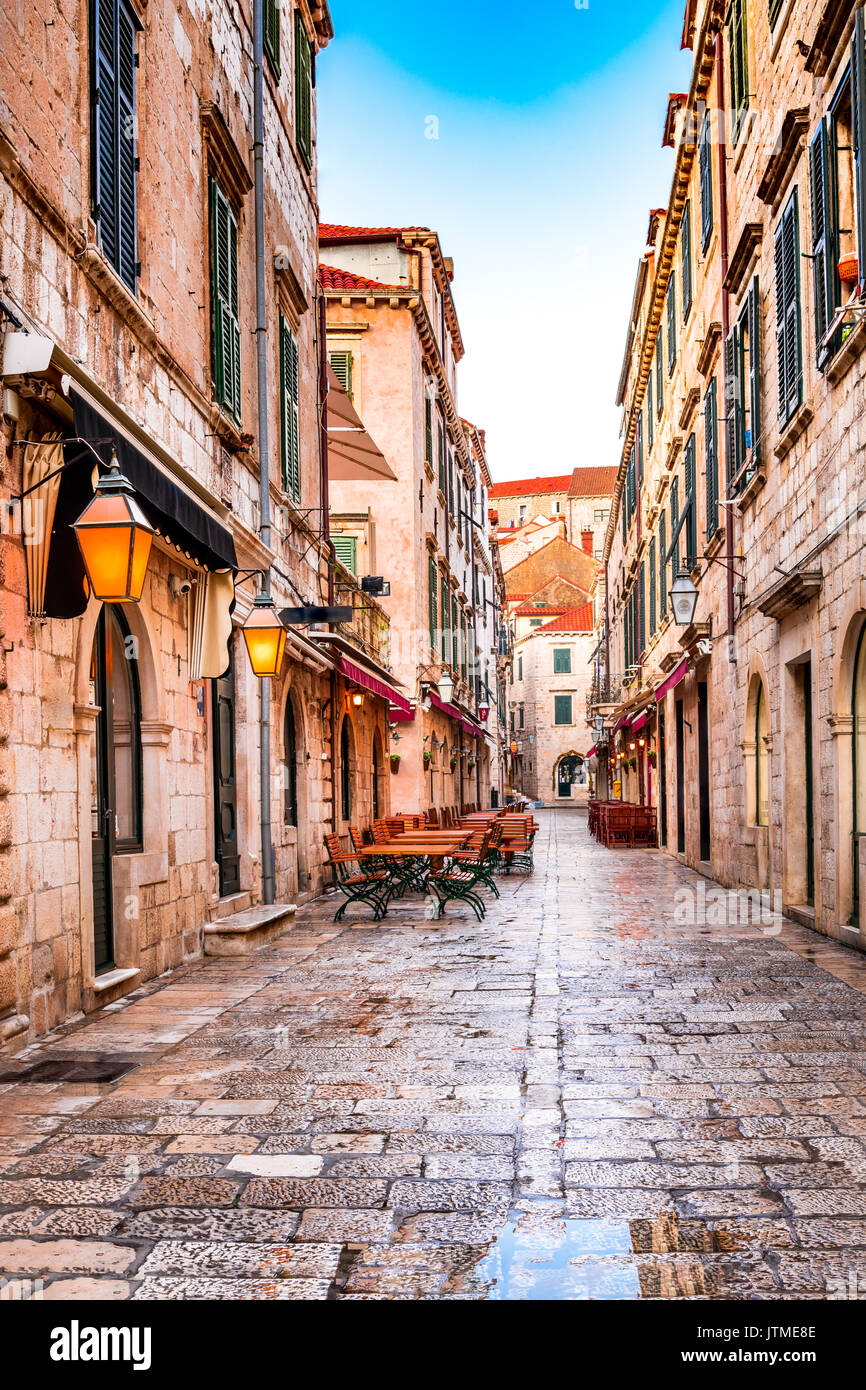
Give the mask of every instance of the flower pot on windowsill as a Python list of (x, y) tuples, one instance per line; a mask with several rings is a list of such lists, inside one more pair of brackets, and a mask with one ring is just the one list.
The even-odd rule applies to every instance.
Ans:
[(400, 763), (401, 755), (397, 754), (390, 754), (390, 767), (392, 774), (396, 774), (398, 772)]
[(859, 275), (858, 258), (856, 254), (849, 254), (840, 258), (837, 265), (838, 273), (842, 282), (848, 284), (857, 282)]

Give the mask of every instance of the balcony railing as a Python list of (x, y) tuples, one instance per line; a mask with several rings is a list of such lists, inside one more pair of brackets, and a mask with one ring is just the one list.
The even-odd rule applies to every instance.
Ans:
[(337, 624), (337, 631), (354, 643), (361, 651), (386, 668), (390, 668), (390, 619), (386, 611), (372, 597), (361, 590), (360, 585), (340, 567), (335, 588), (335, 602), (339, 605), (350, 606), (354, 609), (351, 622)]
[(634, 675), (634, 667), (623, 673), (614, 673), (600, 672), (594, 678), (586, 697), (586, 714), (590, 717), (598, 706), (617, 704), (622, 698), (628, 686)]

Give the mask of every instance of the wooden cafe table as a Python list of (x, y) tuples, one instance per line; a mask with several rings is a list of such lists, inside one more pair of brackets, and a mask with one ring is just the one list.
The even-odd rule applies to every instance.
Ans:
[(390, 876), (395, 883), (402, 883), (419, 891), (424, 891), (422, 876), (423, 868), (417, 861), (430, 859), (431, 867), (440, 865), (443, 858), (461, 848), (467, 836), (452, 832), (428, 833), (418, 832), (416, 836), (400, 835), (387, 842), (363, 847), (357, 854), (360, 859), (375, 859), (387, 866)]

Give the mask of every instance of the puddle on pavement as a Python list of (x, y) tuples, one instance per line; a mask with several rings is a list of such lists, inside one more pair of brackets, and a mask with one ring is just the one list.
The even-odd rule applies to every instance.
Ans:
[(505, 1226), (475, 1270), (472, 1279), (473, 1284), (487, 1286), (489, 1300), (560, 1300), (635, 1299), (641, 1295), (638, 1272), (633, 1260), (633, 1251), (628, 1222), (598, 1219), (553, 1219), (541, 1223), (524, 1217)]

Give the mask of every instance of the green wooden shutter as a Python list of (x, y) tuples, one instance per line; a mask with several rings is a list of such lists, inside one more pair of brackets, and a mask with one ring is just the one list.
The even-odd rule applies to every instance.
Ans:
[(460, 665), (462, 682), (466, 685), (468, 676), (468, 653), (467, 630), (465, 614), (461, 614), (461, 658)]
[(450, 611), (449, 590), (447, 581), (444, 574), (441, 578), (440, 590), (441, 602), (441, 640), (440, 645), (441, 659), (443, 663), (448, 663), (450, 644), (449, 615)]
[(555, 695), (554, 700), (554, 723), (558, 725), (570, 725), (572, 722), (572, 699), (571, 695)]
[(851, 103), (853, 140), (856, 175), (855, 197), (858, 262), (858, 273), (861, 291), (866, 280), (866, 32), (864, 28), (864, 13), (862, 7), (856, 9), (854, 32), (851, 47)]
[(667, 337), (667, 356), (668, 374), (672, 372), (676, 361), (677, 351), (676, 328), (676, 307), (675, 280), (672, 272), (669, 280), (666, 299)]
[(662, 618), (666, 617), (667, 607), (667, 568), (666, 564), (667, 536), (666, 514), (663, 510), (659, 522), (659, 590), (660, 612)]
[(451, 665), (455, 672), (459, 669), (459, 617), (456, 597), (452, 592), (451, 599)]
[(351, 352), (340, 350), (327, 353), (329, 363), (341, 386), (351, 401), (353, 397), (353, 356)]
[(139, 269), (136, 260), (136, 190), (137, 158), (135, 152), (135, 37), (141, 25), (131, 8), (122, 0), (91, 0), (91, 206), (100, 246), (106, 258), (129, 288), (134, 292)]
[(635, 446), (633, 442), (631, 449), (627, 469), (627, 506), (628, 522), (630, 524), (636, 508), (636, 471)]
[(681, 233), (681, 275), (682, 297), (682, 314), (684, 322), (688, 317), (692, 302), (692, 263), (691, 240), (691, 213), (690, 200), (684, 206)]
[(443, 495), (446, 496), (447, 486), (446, 463), (446, 454), (445, 437), (441, 418), (437, 421), (438, 441), (438, 486)]
[(696, 520), (697, 514), (696, 491), (696, 447), (695, 436), (691, 433), (686, 445), (684, 457), (684, 485), (685, 489), (684, 508), (688, 505), (688, 511), (684, 526), (686, 547), (685, 563), (687, 569), (691, 570), (697, 562), (697, 531)]
[(653, 397), (653, 387), (652, 372), (650, 371), (647, 378), (646, 391), (647, 435), (647, 452), (651, 452), (653, 446), (654, 438)]
[(718, 459), (717, 436), (717, 379), (713, 377), (706, 392), (704, 404), (706, 487), (706, 535), (708, 540), (714, 535), (719, 526), (718, 503)]
[(784, 0), (769, 0), (769, 21), (770, 29), (772, 30), (780, 14)]
[[(676, 533), (680, 517), (679, 488), (679, 477), (673, 479), (670, 492), (670, 513), (671, 533), (672, 539)], [(681, 546), (681, 540), (678, 536), (671, 558), (671, 575), (675, 578), (680, 568)]]
[(736, 144), (742, 131), (749, 104), (748, 75), (748, 52), (745, 7), (745, 0), (732, 0), (729, 14), (728, 25), (731, 107), (731, 126), (733, 143)]
[(340, 535), (332, 535), (331, 538), (338, 561), (353, 574), (357, 574), (357, 540), (356, 536)]
[(638, 650), (638, 657), (642, 655), (646, 645), (645, 572), (645, 563), (641, 562), (639, 570), (638, 601), (638, 629), (639, 633)]
[(659, 327), (656, 343), (656, 409), (657, 417), (661, 417), (663, 410), (664, 399), (663, 398), (663, 354), (662, 331)]
[(621, 491), (620, 502), (623, 546), (627, 543), (628, 525), (627, 502), (627, 482)]
[(553, 654), (554, 659), (553, 668), (554, 674), (570, 674), (572, 669), (571, 659), (572, 655), (570, 648), (555, 648)]
[(437, 620), (437, 570), (434, 559), (430, 557), (428, 563), (428, 597), (430, 646), (435, 652), (436, 646)]
[(433, 428), (432, 417), (433, 413), (432, 400), (428, 390), (425, 390), (424, 406), (425, 422), (425, 459), (432, 469), (434, 460), (433, 455)]
[(776, 322), (777, 356), (779, 376), (778, 383), (778, 415), (783, 426), (793, 415), (801, 403), (802, 377), (800, 354), (799, 257), (799, 241), (797, 191), (796, 187), (777, 226), (775, 236)]
[(238, 422), (241, 416), (240, 341), (238, 289), (238, 231), (236, 219), (229, 203), (216, 181), (210, 179), (210, 218), (212, 301), (212, 354), (217, 402)]
[(656, 537), (651, 537), (648, 556), (649, 576), (649, 632), (651, 637), (655, 633), (657, 618), (656, 612), (657, 596), (657, 573), (656, 550)]
[(743, 461), (742, 453), (740, 358), (738, 326), (734, 325), (727, 337), (724, 347), (725, 408), (726, 420), (726, 461), (728, 493), (741, 490), (742, 485), (740, 474)]
[(639, 488), (642, 487), (644, 478), (644, 458), (643, 435), (643, 413), (641, 409), (638, 414), (636, 426), (637, 466), (637, 483)]
[(295, 10), (295, 106), (296, 140), (297, 146), (308, 169), (312, 167), (312, 100), (313, 60), (312, 49), (300, 11)]
[(281, 68), (280, 59), (280, 0), (263, 0), (263, 45), (265, 54), (271, 66), (275, 76), (279, 77)]
[(836, 304), (835, 288), (836, 234), (831, 204), (829, 142), (826, 120), (822, 120), (810, 145), (809, 156), (812, 240), (811, 248), (812, 262), (815, 331), (818, 367), (822, 367), (831, 354), (831, 344), (821, 346), (834, 315)]
[(747, 313), (749, 357), (748, 370), (748, 385), (750, 409), (750, 436), (747, 442), (751, 450), (752, 467), (757, 468), (761, 458), (761, 345), (759, 281), (757, 275), (753, 280), (748, 296)]
[(706, 251), (713, 229), (713, 202), (711, 128), (710, 115), (708, 111), (704, 116), (699, 141), (699, 167), (701, 206), (701, 231), (702, 249)]
[(299, 414), (299, 383), (297, 342), (286, 320), (280, 315), (279, 324), (280, 352), (281, 445), (281, 462), (282, 484), (284, 491), (296, 501), (300, 501)]

